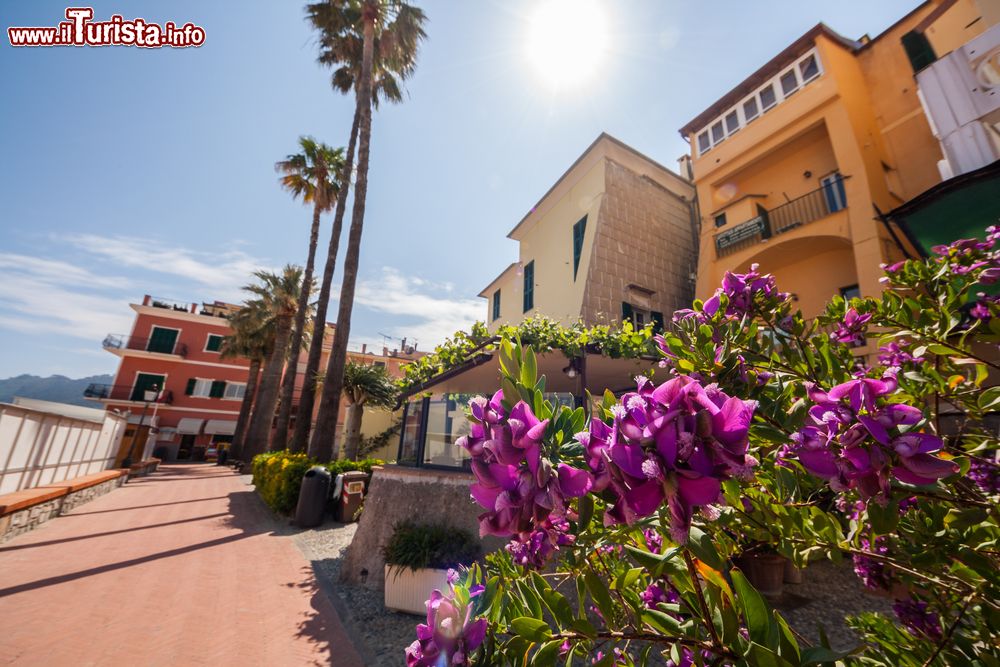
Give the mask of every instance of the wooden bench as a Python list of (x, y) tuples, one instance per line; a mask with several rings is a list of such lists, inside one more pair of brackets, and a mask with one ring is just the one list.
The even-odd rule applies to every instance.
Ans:
[(127, 471), (115, 469), (87, 475), (60, 482), (0, 495), (0, 517), (17, 511), (50, 501), (76, 491), (82, 490), (125, 475)]

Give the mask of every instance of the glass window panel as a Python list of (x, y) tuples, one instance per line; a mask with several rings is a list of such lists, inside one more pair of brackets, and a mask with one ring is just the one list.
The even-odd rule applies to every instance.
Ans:
[(727, 133), (731, 134), (739, 130), (739, 121), (737, 112), (735, 110), (726, 115), (725, 120), (726, 127)]
[(412, 465), (416, 464), (424, 402), (423, 398), (407, 403), (401, 437), (401, 444), (397, 459), (397, 463)]
[(783, 93), (787, 97), (796, 91), (798, 87), (798, 82), (795, 71), (794, 69), (788, 71), (781, 76), (780, 81)]
[(744, 117), (747, 123), (749, 122), (757, 117), (759, 112), (756, 98), (752, 98), (743, 104)]
[(432, 397), (427, 404), (426, 430), (423, 463), (429, 465), (454, 467), (459, 468), (469, 459), (468, 452), (455, 443), (459, 438), (469, 433), (470, 424), (465, 415), (466, 397), (458, 394), (447, 394), (440, 397)]
[(707, 151), (711, 148), (708, 132), (707, 131), (701, 133), (698, 137), (698, 148), (700, 153), (703, 153)]
[(807, 82), (819, 74), (818, 62), (815, 55), (810, 55), (799, 63), (799, 68), (803, 82)]
[(772, 85), (770, 84), (761, 89), (759, 94), (762, 110), (765, 111), (776, 105), (776, 95)]
[(719, 121), (712, 126), (711, 129), (712, 141), (714, 145), (722, 141), (725, 137), (722, 121)]
[(720, 214), (716, 215), (714, 219), (716, 227), (721, 227), (726, 225), (727, 221), (725, 212)]

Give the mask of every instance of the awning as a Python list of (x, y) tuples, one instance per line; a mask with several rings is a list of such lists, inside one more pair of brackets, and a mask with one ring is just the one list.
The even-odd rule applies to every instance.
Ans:
[(193, 418), (181, 418), (176, 428), (178, 434), (199, 434), (204, 420)]
[(208, 420), (204, 428), (204, 433), (211, 435), (233, 435), (236, 427), (236, 421), (224, 420)]

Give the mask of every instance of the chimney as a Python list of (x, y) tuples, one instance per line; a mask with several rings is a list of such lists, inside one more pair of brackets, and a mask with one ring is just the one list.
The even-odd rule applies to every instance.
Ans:
[(361, 352), (363, 354), (365, 354), (367, 350), (367, 345), (365, 342), (363, 345), (362, 343)]
[(145, 294), (143, 300), (142, 305), (145, 306), (149, 306), (151, 302), (151, 296), (147, 294)]
[(382, 355), (385, 356), (389, 356), (389, 352), (388, 348), (384, 346), (383, 348)]

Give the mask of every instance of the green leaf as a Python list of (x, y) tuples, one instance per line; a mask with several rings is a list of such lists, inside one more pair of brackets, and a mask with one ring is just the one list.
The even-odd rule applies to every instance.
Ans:
[(532, 642), (540, 642), (548, 640), (551, 636), (551, 631), (548, 625), (545, 621), (539, 619), (528, 617), (519, 617), (511, 620), (511, 628), (515, 634)]
[(681, 634), (681, 623), (671, 615), (656, 609), (644, 609), (641, 614), (642, 621), (659, 631), (668, 635), (676, 636)]
[(530, 662), (531, 666), (548, 667), (555, 665), (558, 658), (562, 640), (557, 639), (549, 641), (542, 645), (532, 658)]
[(867, 515), (872, 526), (873, 531), (879, 535), (883, 535), (891, 533), (896, 529), (899, 519), (899, 502), (897, 497), (883, 506), (877, 502), (869, 502), (867, 506)]
[(802, 651), (801, 656), (801, 666), (806, 667), (812, 665), (816, 665), (832, 663), (839, 661), (854, 652), (854, 650), (843, 652), (835, 651), (827, 647), (821, 646), (811, 646)]
[(604, 583), (593, 571), (588, 569), (583, 576), (588, 590), (596, 605), (608, 623), (614, 617), (614, 607), (608, 589)]
[(529, 346), (523, 350), (523, 362), (520, 373), (521, 383), (532, 388), (536, 382), (537, 374), (537, 361), (533, 350)]
[(592, 496), (588, 493), (579, 498), (577, 502), (578, 520), (578, 532), (584, 532), (588, 527), (594, 514), (594, 502)]
[(692, 525), (687, 546), (697, 558), (716, 570), (723, 570), (725, 567), (725, 562), (721, 557), (716, 549), (710, 536)]
[(751, 640), (766, 643), (771, 630), (772, 619), (767, 605), (760, 593), (753, 588), (742, 572), (734, 568), (731, 572), (733, 582)]

